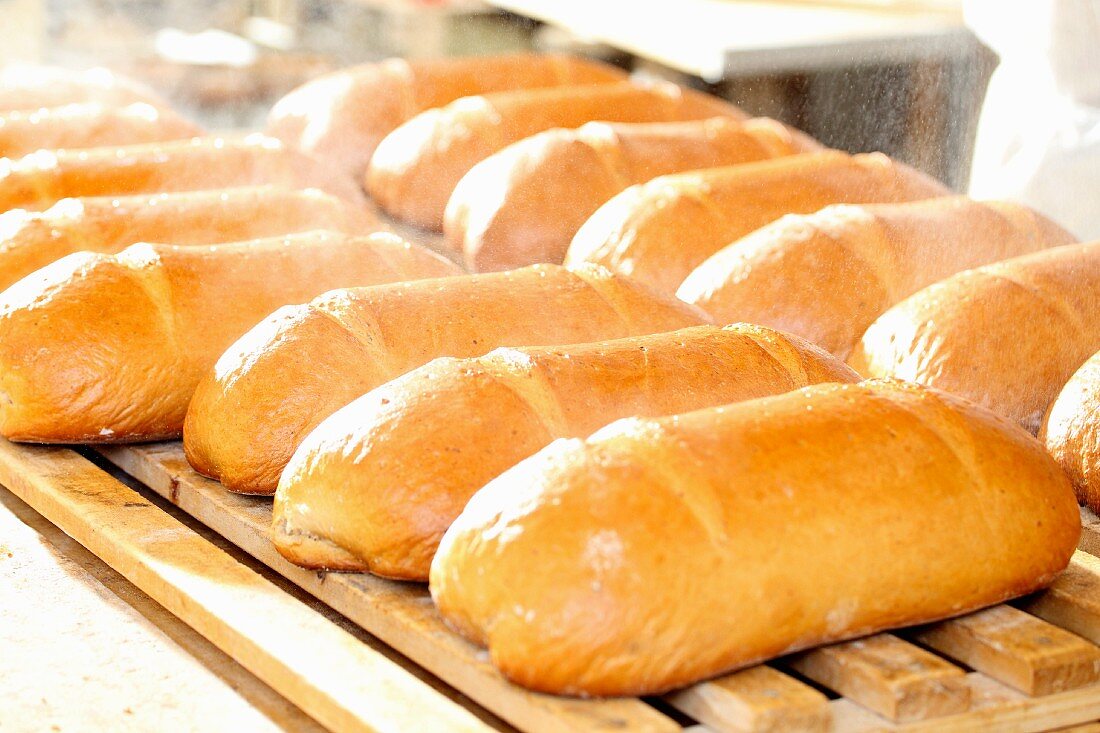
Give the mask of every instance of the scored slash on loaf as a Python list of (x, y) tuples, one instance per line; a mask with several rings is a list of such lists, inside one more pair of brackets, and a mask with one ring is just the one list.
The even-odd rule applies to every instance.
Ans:
[(144, 441), (178, 437), (194, 387), (224, 349), (256, 322), (287, 301), (302, 301), (332, 288), (455, 274), (459, 268), (439, 256), (403, 242), (389, 234), (355, 237), (337, 233), (313, 232), (288, 237), (208, 247), (137, 244), (116, 256), (84, 252), (73, 254), (23, 280), (0, 295), (0, 435), (20, 441), (83, 443)]
[(936, 181), (881, 154), (853, 155), (831, 151), (659, 177), (639, 186), (630, 187), (603, 205), (578, 231), (565, 257), (565, 265), (593, 262), (671, 295), (696, 266), (735, 240), (789, 213), (811, 213), (834, 203), (887, 203), (917, 200), (947, 195), (951, 192)]
[(613, 423), (586, 440), (560, 440), (499, 476), (474, 496), (443, 539), (431, 569), (431, 593), (447, 622), (484, 647), (507, 678), (532, 689), (560, 694), (637, 695), (657, 693), (807, 647), (961, 614), (1039, 589), (1064, 569), (1075, 549), (1081, 522), (1070, 485), (1055, 463), (1029, 434), (988, 411), (952, 396), (920, 386), (873, 380), (855, 385), (819, 385), (782, 395), (660, 419), (630, 419)]
[(866, 331), (848, 361), (861, 374), (868, 377), (890, 376), (937, 387), (980, 403), (1035, 433), (1048, 407), (1074, 371), (1100, 347), (1100, 244), (1070, 244), (958, 273), (905, 299), (881, 315)]
[(547, 345), (585, 342), (667, 331), (708, 322), (700, 310), (672, 298), (663, 298), (593, 265), (573, 271), (558, 266), (540, 265), (513, 271), (331, 292), (307, 305), (285, 307), (265, 319), (225, 352), (197, 390), (186, 417), (183, 442), (190, 463), (199, 473), (216, 478), (234, 492), (274, 494), (280, 473), (306, 434), (333, 412), (385, 382), (441, 356), (473, 357), (505, 345)]
[(677, 296), (704, 309), (719, 323), (741, 320), (788, 330), (821, 346), (845, 359), (870, 323), (892, 305), (920, 289), (962, 270), (1075, 241), (1072, 235), (1026, 207), (1006, 202), (975, 202), (962, 196), (899, 204), (835, 205), (809, 215), (788, 215), (721, 250), (699, 266), (679, 287)]
[(665, 333), (571, 346), (499, 349), (475, 359), (437, 359), (368, 393), (330, 416), (308, 435), (283, 473), (275, 498), (272, 538), (278, 550), (290, 560), (309, 567), (346, 570), (368, 570), (384, 576), (425, 581), (439, 538), (477, 490), (498, 474), (560, 437), (583, 437), (615, 419), (638, 415), (663, 415), (785, 392), (822, 381), (855, 382), (859, 376), (838, 360), (797, 337), (744, 323), (724, 328), (701, 326)]
[(667, 123), (589, 123), (575, 129), (552, 129), (512, 144), (475, 165), (456, 185), (445, 210), (444, 231), (448, 248), (461, 255), (471, 271), (500, 270), (543, 262), (560, 264), (574, 235), (587, 218), (609, 199), (626, 188), (661, 175), (702, 168), (732, 165), (820, 149), (816, 142), (770, 119), (743, 120), (723, 116), (702, 120)]
[(378, 224), (362, 210), (317, 190), (298, 191), (268, 186), (166, 194), (64, 199), (42, 213), (14, 210), (0, 214), (0, 289), (7, 287), (23, 277), (67, 255), (79, 252), (113, 254), (136, 242), (155, 242), (184, 245), (203, 245), (261, 238), (317, 229), (327, 229), (353, 233), (367, 233), (378, 229)]
[(397, 128), (381, 142), (372, 157), (366, 175), (367, 190), (383, 210), (399, 219), (430, 230), (441, 230), (447, 201), (463, 176), (479, 162), (508, 145), (547, 129), (576, 127), (590, 121), (653, 122), (699, 119), (717, 116), (745, 117), (736, 107), (704, 94), (665, 83), (637, 84), (617, 84), (518, 90), (463, 98), (443, 107), (423, 112)]
[(267, 120), (267, 133), (316, 156), (332, 167), (360, 180), (377, 145), (391, 131), (420, 112), (447, 104), (459, 98), (514, 89), (620, 82), (626, 78), (625, 72), (595, 61), (560, 55), (517, 54), (453, 59), (393, 59), (339, 70), (307, 82), (276, 103)]

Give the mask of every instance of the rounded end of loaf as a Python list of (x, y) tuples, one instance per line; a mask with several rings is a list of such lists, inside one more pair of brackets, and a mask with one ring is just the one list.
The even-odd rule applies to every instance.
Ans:
[[(170, 369), (159, 355), (178, 353), (176, 334), (162, 323), (158, 255), (147, 247), (135, 247), (119, 258), (83, 252), (67, 256), (15, 283), (0, 295), (0, 434), (14, 441), (62, 443), (109, 443), (172, 438), (179, 434), (188, 397), (189, 365), (169, 359)], [(103, 365), (110, 365), (110, 375), (105, 378)]]
[(68, 230), (72, 221), (78, 218), (83, 210), (82, 202), (75, 199), (66, 199), (56, 204), (45, 212), (35, 212), (19, 209), (10, 210), (0, 213), (0, 258), (4, 264), (0, 271), (0, 292), (39, 269), (72, 253), (81, 246), (79, 238), (70, 236)]
[[(785, 395), (655, 420), (633, 419), (616, 422), (586, 440), (560, 440), (501, 475), (475, 496), (444, 537), (431, 568), (431, 593), (448, 624), (489, 650), (492, 660), (508, 678), (534, 690), (558, 694), (631, 695), (658, 693), (809, 646), (962, 614), (1047, 585), (1064, 568), (1075, 549), (1080, 526), (1071, 491), (1057, 467), (1029, 435), (986, 411), (933, 390), (887, 382), (812, 387)], [(925, 546), (929, 534), (943, 537), (941, 554), (897, 550)], [(896, 475), (882, 478), (881, 466), (905, 463)], [(838, 533), (845, 540), (821, 544), (822, 533)]]
[(313, 155), (325, 165), (360, 181), (374, 150), (385, 135), (400, 125), (408, 116), (407, 64), (391, 61), (378, 64), (367, 64), (336, 71), (309, 81), (288, 93), (273, 106), (266, 123), (265, 133), (297, 149)]
[[(366, 347), (335, 318), (315, 305), (341, 295), (336, 291), (307, 305), (283, 307), (250, 330), (222, 354), (214, 368), (201, 380), (188, 408), (183, 432), (184, 448), (189, 462), (197, 472), (217, 480), (236, 493), (271, 495), (275, 490), (282, 470), (305, 435), (325, 417), (376, 385), (363, 375), (372, 371)], [(349, 363), (363, 368), (348, 369)]]
[(936, 387), (965, 397), (1015, 421), (1034, 434), (1051, 402), (1076, 368), (1100, 346), (1100, 335), (1088, 320), (1083, 320), (1078, 309), (1096, 302), (1098, 281), (1091, 273), (1100, 272), (1100, 243), (1056, 247), (959, 273), (915, 293), (886, 311), (871, 324), (849, 357), (849, 364), (866, 377), (892, 377)]
[(449, 200), (444, 221), (444, 231), (450, 247), (463, 254), (466, 267), (475, 272), (507, 270), (539, 263), (561, 264), (573, 235), (599, 206), (622, 188), (597, 151), (573, 130), (555, 129), (540, 133), (504, 148), (478, 163), (460, 180)]
[(1100, 424), (1096, 421), (1100, 412), (1100, 351), (1076, 371), (1059, 393), (1045, 416), (1039, 436), (1052, 456), (1059, 463), (1074, 486), (1079, 502), (1087, 506), (1095, 512), (1100, 511)]
[(39, 150), (17, 158), (0, 158), (0, 211), (7, 212), (14, 210), (39, 211), (47, 208), (63, 197), (57, 180), (58, 151), (48, 150)]
[(945, 197), (905, 203), (860, 205), (838, 204), (808, 215), (788, 215), (732, 243), (709, 258), (685, 278), (676, 296), (701, 307), (719, 322), (740, 319), (793, 331), (845, 359), (874, 319), (894, 303), (917, 290), (961, 270), (1065, 243), (1068, 234), (1043, 225), (1036, 214), (1023, 206), (999, 202), (981, 203), (962, 197)]
[(536, 378), (524, 353), (502, 348), (481, 359), (439, 358), (368, 393), (331, 415), (306, 437), (283, 472), (276, 495), (273, 522), (275, 542), (285, 557), (309, 567), (332, 567), (339, 554), (342, 568), (365, 570), (384, 577), (425, 582), (439, 539), (476, 490), (507, 468), (541, 448), (553, 438), (522, 393), (526, 383)]
[(866, 326), (890, 304), (890, 296), (874, 263), (860, 256), (860, 251), (884, 250), (883, 233), (875, 216), (862, 206), (834, 205), (808, 215), (789, 214), (730, 244), (709, 257), (683, 280), (676, 292), (678, 298), (701, 308), (718, 323), (741, 321), (755, 323), (795, 333), (843, 359), (847, 357)]
[(698, 256), (690, 251), (697, 243), (713, 238), (713, 232), (728, 228), (719, 210), (708, 203), (709, 187), (705, 176), (692, 173), (668, 175), (626, 189), (603, 205), (585, 222), (571, 242), (565, 261), (567, 267), (579, 262), (592, 262), (629, 277), (660, 293), (672, 296), (695, 265)]
[(387, 135), (378, 145), (367, 168), (365, 185), (372, 198), (385, 212), (400, 220), (431, 231), (440, 231), (447, 202), (460, 179), (474, 165), (498, 148), (492, 126), (496, 113), (483, 97), (466, 97), (441, 108), (431, 109), (414, 116)]

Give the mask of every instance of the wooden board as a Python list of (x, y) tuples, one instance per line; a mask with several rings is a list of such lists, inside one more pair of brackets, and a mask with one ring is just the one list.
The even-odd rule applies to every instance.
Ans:
[[(1100, 638), (1100, 560), (1079, 552), (1069, 570), (1046, 592), (1016, 604), (934, 625), (822, 648), (708, 681), (665, 696), (664, 702), (689, 716), (692, 731), (723, 731), (1041, 731), (1100, 719), (1100, 689), (1094, 673)], [(173, 517), (157, 510), (119, 525), (147, 501), (70, 450), (24, 447), (0, 442), (0, 479), (114, 566), (118, 565), (163, 592), (155, 597), (205, 634), (211, 635), (253, 672), (337, 730), (364, 730), (364, 717), (393, 728), (401, 709), (419, 721), (438, 714), (424, 729), (485, 729), (484, 721), (447, 707), (455, 703), (438, 693), (397, 676), (400, 685), (388, 692), (383, 710), (353, 710), (354, 699), (345, 699), (350, 679), (377, 692), (374, 677), (336, 672), (314, 635), (281, 618), (268, 628), (267, 589), (256, 609), (226, 577), (256, 575), (247, 569), (230, 570), (224, 563), (175, 558), (174, 543), (142, 544), (163, 523), (179, 525)], [(272, 501), (232, 494), (190, 470), (177, 443), (147, 446), (99, 448), (103, 456), (201, 522), (506, 721), (525, 731), (680, 731), (683, 725), (642, 699), (582, 700), (545, 696), (515, 687), (498, 675), (483, 653), (446, 629), (422, 586), (357, 575), (308, 571), (289, 564), (266, 541)], [(982, 669), (967, 672), (945, 656)], [(1013, 637), (1011, 627), (1022, 624), (1028, 633)], [(377, 672), (387, 679), (395, 672), (382, 664)], [(456, 725), (437, 722), (457, 713)], [(1048, 694), (1026, 694), (1011, 685)], [(169, 572), (173, 565), (184, 565), (186, 572)], [(103, 509), (105, 494), (116, 504)]]
[(492, 730), (485, 723), (402, 668), (245, 566), (182, 523), (76, 453), (63, 448), (18, 446), (0, 439), (0, 482), (47, 518), (305, 712), (335, 731), (454, 730), (476, 732)]
[[(1100, 637), (1100, 561), (1078, 552), (1071, 569), (1050, 591), (1023, 603), (1036, 604), (1047, 598), (1048, 609), (1028, 613), (1006, 606), (924, 628), (912, 629), (819, 649), (697, 685), (665, 697), (665, 702), (714, 731), (829, 730), (844, 733), (871, 731), (981, 731), (1004, 727), (1019, 732), (1045, 730), (1100, 719), (1100, 672), (1095, 665)], [(190, 470), (177, 443), (103, 448), (99, 451), (113, 463), (306, 590), (506, 720), (524, 730), (674, 730), (681, 726), (642, 700), (584, 701), (533, 694), (506, 683), (493, 669), (484, 654), (445, 629), (422, 585), (392, 582), (363, 574), (328, 574), (304, 570), (284, 561), (267, 541), (271, 499), (235, 495)], [(1077, 591), (1084, 585), (1095, 591), (1095, 602), (1077, 602)], [(1023, 619), (1027, 634), (1012, 636), (1011, 629)], [(950, 657), (981, 671), (965, 672)], [(808, 681), (839, 696), (832, 700)], [(1041, 693), (1032, 695), (1013, 689), (1013, 685)], [(997, 654), (980, 655), (996, 647)]]

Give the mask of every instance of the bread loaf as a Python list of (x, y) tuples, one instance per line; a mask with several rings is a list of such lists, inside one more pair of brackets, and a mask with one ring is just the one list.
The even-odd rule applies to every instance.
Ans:
[(851, 156), (833, 151), (660, 177), (622, 192), (605, 204), (581, 227), (570, 245), (564, 263), (571, 265), (590, 260), (671, 295), (695, 268), (721, 248), (788, 213), (811, 213), (825, 206), (838, 203), (885, 203), (917, 200), (947, 195), (949, 190), (915, 170), (879, 154)]
[(164, 102), (150, 90), (133, 81), (117, 75), (104, 68), (95, 68), (82, 71), (74, 71), (58, 67), (20, 64), (12, 64), (0, 67), (0, 111), (19, 110), (31, 110), (56, 107), (76, 103), (98, 103), (110, 106), (123, 106), (136, 102), (145, 102), (160, 107), (165, 106)]
[(1047, 408), (1076, 369), (1100, 347), (1100, 242), (1090, 244), (1068, 245), (962, 272), (920, 291), (886, 311), (866, 330), (848, 362), (864, 376), (890, 376), (938, 387), (983, 404), (1035, 433)]
[(273, 187), (254, 187), (186, 193), (62, 200), (44, 212), (13, 210), (0, 215), (0, 290), (40, 268), (74, 252), (116, 253), (136, 242), (163, 242), (186, 245), (239, 241), (313, 229), (331, 229), (352, 233), (366, 233), (379, 226), (361, 210), (350, 206), (340, 200), (317, 191), (294, 191)]
[(706, 95), (665, 83), (644, 85), (625, 83), (613, 85), (594, 85), (513, 91), (463, 98), (443, 107), (423, 112), (394, 130), (378, 145), (367, 169), (366, 189), (382, 208), (398, 219), (432, 230), (441, 230), (446, 203), (461, 178), (478, 162), (522, 138), (556, 127), (576, 127), (590, 121), (653, 122), (698, 119), (721, 115), (742, 117), (736, 108)]
[(895, 303), (922, 288), (961, 270), (1075, 241), (1072, 235), (1026, 207), (1010, 203), (980, 203), (959, 196), (903, 204), (835, 205), (809, 215), (788, 215), (733, 243), (706, 260), (687, 277), (677, 291), (677, 296), (706, 310), (718, 322), (748, 321), (794, 332), (844, 359), (873, 320)]
[(266, 132), (297, 148), (312, 153), (333, 168), (360, 179), (373, 152), (382, 138), (408, 119), (425, 110), (445, 105), (461, 97), (513, 89), (623, 81), (627, 76), (616, 68), (584, 59), (555, 55), (518, 54), (514, 55), (412, 60), (395, 59), (343, 69), (314, 79), (288, 94), (271, 109)]
[(1042, 588), (1066, 566), (1077, 544), (1080, 524), (1070, 485), (1037, 441), (1008, 422), (956, 397), (918, 386), (887, 382), (812, 386), (796, 392), (659, 419), (629, 419), (614, 423), (587, 439), (558, 441), (497, 478), (476, 495), (444, 537), (431, 568), (431, 593), (448, 623), (488, 650), (493, 662), (514, 682), (543, 692), (604, 696), (653, 694), (801, 649), (964, 613)]
[(266, 184), (294, 188), (317, 188), (357, 206), (366, 204), (359, 186), (341, 173), (324, 168), (320, 163), (272, 138), (253, 134), (242, 139), (198, 138), (183, 141), (78, 150), (43, 150), (15, 161), (0, 161), (0, 211), (16, 208), (35, 210), (47, 208), (63, 198), (193, 191)]
[(476, 357), (500, 346), (568, 344), (660, 332), (707, 322), (699, 311), (674, 299), (662, 299), (595, 266), (572, 271), (545, 264), (503, 273), (467, 276), (381, 287), (334, 291), (303, 305), (279, 309), (229, 348), (199, 386), (186, 417), (183, 446), (194, 469), (219, 480), (229, 489), (244, 493), (273, 494), (284, 466), (307, 433), (333, 412), (378, 386), (438, 357)]
[(121, 107), (109, 107), (95, 103), (89, 103), (34, 110), (19, 110), (0, 113), (0, 157), (20, 157), (40, 149), (85, 148), (108, 145), (138, 144), (183, 139), (202, 134), (202, 129), (170, 111), (144, 103), (136, 103)]
[(1057, 460), (1073, 484), (1079, 501), (1095, 511), (1100, 511), (1100, 352), (1096, 353), (1075, 373), (1061, 390), (1048, 411), (1040, 431), (1040, 437), (1053, 457)]
[(615, 419), (639, 415), (664, 415), (775, 394), (823, 381), (854, 382), (859, 377), (839, 361), (799, 338), (744, 323), (726, 327), (700, 326), (672, 332), (571, 346), (499, 349), (474, 359), (437, 359), (362, 396), (321, 423), (303, 442), (282, 475), (275, 499), (272, 538), (278, 550), (291, 561), (312, 568), (371, 571), (388, 577), (427, 581), (430, 563), (443, 533), (479, 488), (503, 471), (558, 438), (583, 437)]
[(23, 280), (0, 297), (0, 434), (13, 440), (41, 442), (127, 442), (179, 437), (186, 408), (197, 382), (232, 341), (283, 303), (300, 301), (339, 286), (362, 285), (453, 274), (457, 267), (436, 255), (384, 233), (360, 238), (336, 233), (312, 232), (289, 237), (206, 247), (137, 244), (116, 256), (87, 253), (73, 254)]
[(467, 267), (475, 272), (506, 269), (542, 262), (560, 263), (576, 231), (599, 206), (627, 187), (668, 173), (748, 162), (804, 152), (821, 146), (769, 119), (741, 121), (726, 116), (704, 120), (668, 123), (589, 123), (575, 129), (548, 130), (512, 144), (475, 165), (457, 184), (445, 210), (444, 231), (449, 248), (463, 254)]

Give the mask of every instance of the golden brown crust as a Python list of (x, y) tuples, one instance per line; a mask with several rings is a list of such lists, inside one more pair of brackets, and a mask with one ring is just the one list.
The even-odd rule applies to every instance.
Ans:
[(256, 326), (225, 352), (196, 392), (185, 421), (184, 444), (190, 463), (201, 473), (218, 479), (233, 491), (273, 494), (282, 469), (307, 433), (336, 410), (387, 381), (441, 356), (472, 357), (506, 345), (575, 343), (665, 331), (706, 322), (700, 311), (673, 299), (661, 299), (596, 267), (574, 273), (558, 266), (537, 266), (509, 272), (468, 276), (381, 287), (335, 291), (302, 306), (284, 308)]
[(788, 215), (729, 245), (701, 264), (679, 287), (677, 296), (706, 310), (718, 323), (742, 320), (791, 331), (845, 359), (874, 319), (894, 304), (918, 290), (959, 271), (1075, 241), (1073, 236), (1026, 207), (1009, 203), (980, 203), (961, 196), (901, 204), (835, 205), (809, 215)]
[(584, 437), (612, 420), (635, 415), (663, 415), (780, 393), (823, 381), (855, 382), (859, 377), (842, 363), (797, 337), (747, 324), (726, 327), (700, 326), (677, 331), (573, 346), (498, 349), (482, 357), (470, 359), (437, 359), (380, 387), (334, 413), (308, 435), (284, 471), (274, 501), (273, 539), (278, 550), (291, 561), (311, 567), (332, 567), (338, 557), (341, 569), (367, 570), (389, 577), (425, 581), (440, 537), (476, 491), (495, 476), (560, 437)]
[(541, 262), (560, 263), (576, 231), (597, 208), (626, 187), (675, 172), (743, 163), (804, 152), (810, 144), (777, 122), (765, 119), (741, 121), (728, 117), (668, 123), (588, 123), (576, 129), (559, 128), (542, 132), (513, 144), (478, 163), (459, 182), (449, 200), (443, 223), (448, 246), (462, 254), (467, 267), (474, 271), (502, 270)]
[(394, 217), (428, 229), (441, 230), (446, 203), (461, 178), (479, 162), (508, 145), (551, 128), (572, 128), (594, 120), (621, 122), (654, 122), (699, 119), (716, 116), (744, 117), (739, 110), (715, 98), (669, 84), (641, 84), (625, 83), (517, 90), (462, 98), (448, 105), (421, 113), (396, 129), (379, 144), (367, 169), (366, 188), (378, 204)]
[(323, 228), (351, 233), (368, 233), (379, 227), (364, 211), (318, 191), (296, 191), (274, 187), (248, 187), (184, 193), (65, 199), (44, 212), (10, 211), (0, 214), (0, 291), (30, 273), (76, 251), (114, 254), (137, 242), (158, 242), (185, 245), (201, 245), (239, 241)]
[(564, 262), (568, 265), (589, 261), (636, 279), (662, 292), (673, 294), (690, 272), (721, 248), (788, 213), (808, 214), (835, 203), (887, 203), (926, 199), (950, 194), (944, 186), (910, 168), (878, 154), (850, 156), (840, 152), (829, 151), (741, 165), (663, 176), (623, 191), (605, 204), (580, 228), (570, 245)]
[(1080, 502), (1096, 512), (1100, 512), (1100, 351), (1083, 364), (1061, 390), (1045, 416), (1040, 435), (1050, 453), (1059, 463), (1073, 484)]
[(443, 539), (430, 571), (432, 596), (449, 624), (488, 649), (494, 664), (516, 683), (544, 692), (593, 695), (656, 694), (798, 649), (968, 612), (1043, 587), (1064, 568), (1076, 547), (1080, 524), (1070, 485), (1040, 444), (1019, 428), (963, 400), (919, 386), (866, 381), (857, 385), (819, 385), (783, 395), (665, 418), (619, 420), (586, 440), (560, 440), (498, 477), (474, 497)]
[(448, 261), (387, 234), (357, 237), (321, 231), (287, 237), (201, 248), (137, 244), (116, 256), (76, 253), (8, 288), (0, 299), (0, 433), (12, 440), (43, 442), (124, 442), (178, 437), (188, 402), (197, 382), (228, 344), (282, 303), (301, 300), (341, 285), (378, 283), (451, 274), (458, 269)]
[(1044, 413), (1073, 372), (1100, 347), (1100, 243), (1067, 245), (962, 272), (922, 290), (886, 311), (867, 329), (848, 362), (864, 376), (891, 376), (933, 386), (967, 397), (1015, 421), (1033, 433), (1037, 431)]
[(352, 180), (340, 172), (326, 169), (309, 156), (286, 147), (277, 140), (259, 135), (251, 135), (240, 139), (198, 138), (184, 141), (96, 148), (84, 150), (43, 150), (19, 160), (0, 162), (0, 211), (16, 208), (42, 210), (65, 198), (182, 192), (268, 184), (291, 188), (318, 188), (359, 208), (366, 204), (363, 194)]
[(0, 157), (17, 158), (40, 149), (85, 148), (101, 146), (139, 144), (185, 139), (202, 134), (202, 129), (169, 110), (138, 102), (122, 107), (113, 107), (95, 103), (67, 105), (42, 109), (9, 111), (0, 113)]
[(520, 88), (534, 88), (564, 85), (618, 82), (625, 78), (624, 72), (598, 62), (566, 56), (520, 54), (407, 61), (400, 58), (347, 68), (319, 77), (291, 92), (272, 108), (265, 131), (290, 145), (313, 154), (333, 168), (360, 180), (373, 151), (384, 137), (402, 123), (422, 111), (450, 103), (461, 97)]

